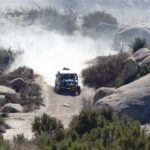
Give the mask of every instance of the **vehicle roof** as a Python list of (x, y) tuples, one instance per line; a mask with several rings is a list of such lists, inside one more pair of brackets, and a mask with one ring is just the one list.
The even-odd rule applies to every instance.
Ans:
[(69, 70), (65, 71), (67, 70), (62, 70), (58, 72), (61, 74), (77, 74), (77, 73), (70, 71), (72, 70)]
[(68, 68), (63, 68), (60, 72), (59, 70), (58, 73), (63, 74), (78, 74), (74, 72), (70, 69)]

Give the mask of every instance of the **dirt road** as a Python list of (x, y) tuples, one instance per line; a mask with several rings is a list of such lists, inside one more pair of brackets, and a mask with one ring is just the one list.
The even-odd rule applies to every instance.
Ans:
[(40, 109), (30, 113), (21, 113), (9, 114), (9, 118), (6, 119), (6, 123), (12, 128), (10, 129), (8, 129), (4, 135), (4, 138), (8, 140), (12, 140), (14, 136), (18, 135), (19, 134), (24, 134), (25, 138), (30, 139), (32, 139), (33, 135), (31, 128), (32, 123), (35, 116), (39, 116), (45, 113), (49, 114), (51, 116), (55, 117), (60, 120), (61, 120), (64, 125), (65, 128), (69, 126), (68, 125), (73, 116), (79, 113), (81, 109), (85, 102), (85, 100), (90, 100), (93, 95), (94, 91), (90, 89), (82, 89), (82, 92), (80, 96), (63, 95), (59, 95), (53, 92), (53, 88), (49, 86), (48, 86), (46, 82), (44, 82), (42, 78), (39, 78), (37, 82), (38, 82), (41, 84), (42, 90), (42, 94), (44, 101), (45, 106), (42, 106)]

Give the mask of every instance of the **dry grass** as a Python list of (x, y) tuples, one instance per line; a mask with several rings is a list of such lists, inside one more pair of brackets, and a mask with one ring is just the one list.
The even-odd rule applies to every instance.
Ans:
[(96, 58), (94, 62), (85, 69), (82, 72), (83, 81), (84, 85), (95, 88), (98, 88), (103, 86), (114, 87), (119, 86), (121, 83), (121, 75), (123, 67), (124, 61), (130, 56), (126, 53), (121, 52), (121, 53), (115, 55), (105, 56), (101, 56)]

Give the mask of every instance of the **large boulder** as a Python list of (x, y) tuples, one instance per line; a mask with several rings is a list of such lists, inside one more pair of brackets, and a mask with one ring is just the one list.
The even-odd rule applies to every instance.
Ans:
[(113, 37), (111, 36), (115, 37), (114, 36), (118, 31), (119, 30), (118, 25), (111, 24), (105, 23), (102, 23), (98, 24), (95, 28), (95, 33), (100, 34), (98, 35), (103, 35), (105, 37)]
[(123, 70), (122, 75), (122, 79), (125, 83), (129, 82), (137, 76), (138, 70), (138, 66), (142, 65), (143, 64), (150, 65), (150, 50), (146, 48), (141, 48), (143, 49), (140, 49), (137, 51), (129, 58), (125, 61)]
[(122, 75), (122, 80), (125, 82), (129, 82), (131, 80), (135, 77), (136, 77), (136, 76), (138, 72), (138, 65), (134, 58), (132, 57), (131, 57), (127, 59), (124, 64), (124, 67)]
[(114, 46), (117, 47), (120, 45), (125, 44), (129, 46), (130, 45), (134, 42), (135, 38), (141, 38), (146, 40), (148, 44), (150, 41), (150, 27), (148, 25), (144, 24), (130, 24), (128, 25), (124, 25), (120, 27), (118, 34), (117, 33), (114, 41)]
[(7, 103), (9, 104), (4, 105), (1, 109), (2, 112), (7, 113), (14, 113), (23, 112), (23, 107), (19, 104)]
[(142, 64), (150, 65), (150, 56), (149, 56), (145, 58), (142, 62)]
[(98, 109), (107, 108), (112, 108), (118, 116), (123, 116), (121, 115), (126, 114), (137, 120), (142, 123), (146, 123), (150, 122), (150, 74), (148, 74), (148, 75), (135, 81), (131, 83), (116, 89), (116, 91), (110, 95), (103, 98), (97, 101), (94, 106)]
[(15, 78), (17, 79), (14, 79), (11, 81), (9, 83), (10, 86), (17, 91), (21, 91), (20, 90), (25, 88), (26, 84), (27, 83), (23, 80), (25, 79), (19, 78)]
[(8, 87), (0, 85), (0, 95), (10, 95), (8, 94), (14, 95), (17, 93), (12, 89)]
[(136, 61), (139, 65), (142, 64), (150, 64), (150, 50), (146, 48), (141, 48), (143, 49), (140, 49), (133, 54), (133, 56)]
[(111, 94), (115, 91), (115, 88), (111, 88), (103, 87), (101, 88), (99, 88), (96, 92), (93, 99), (93, 105), (95, 103), (100, 99)]

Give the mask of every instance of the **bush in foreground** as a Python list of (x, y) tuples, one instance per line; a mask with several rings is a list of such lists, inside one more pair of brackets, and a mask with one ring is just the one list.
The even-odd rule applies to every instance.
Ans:
[[(119, 119), (116, 115), (114, 115), (113, 111), (108, 109), (100, 110), (95, 110), (90, 108), (86, 108), (81, 111), (79, 115), (75, 116), (71, 122), (69, 128), (65, 130), (61, 128), (65, 134), (64, 135), (60, 140), (51, 137), (52, 130), (49, 130), (53, 123), (52, 124), (44, 123), (41, 119), (44, 117), (39, 118), (40, 122), (42, 122), (44, 126), (44, 131), (43, 133), (43, 128), (40, 123), (38, 123), (42, 127), (37, 129), (40, 130), (40, 135), (36, 135), (36, 139), (35, 137), (34, 142), (35, 143), (43, 150), (110, 150), (128, 150), (126, 149), (135, 150), (149, 150), (150, 148), (150, 142), (149, 144), (150, 136), (146, 135), (144, 131), (141, 131), (139, 123), (126, 116), (123, 116), (125, 117)], [(46, 115), (45, 114), (46, 118), (52, 118)], [(45, 125), (47, 126), (48, 125), (49, 127), (45, 127)], [(55, 122), (57, 122), (56, 119)]]
[(63, 137), (63, 133), (64, 129), (62, 123), (58, 120), (54, 118), (47, 115), (48, 114), (44, 114), (40, 117), (35, 117), (34, 121), (32, 125), (32, 129), (35, 134), (35, 135), (39, 136), (43, 134), (47, 134), (51, 137), (50, 138), (54, 139), (59, 140)]

